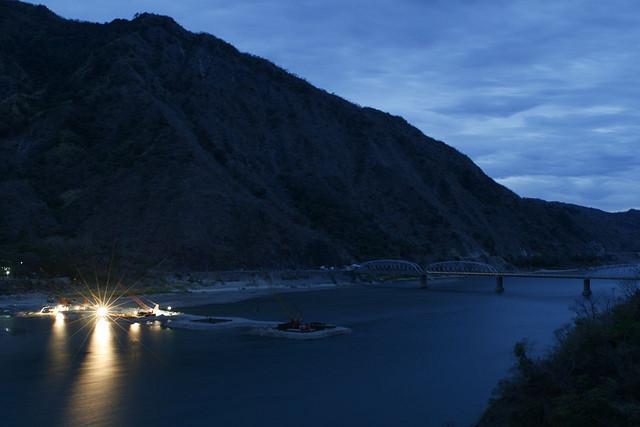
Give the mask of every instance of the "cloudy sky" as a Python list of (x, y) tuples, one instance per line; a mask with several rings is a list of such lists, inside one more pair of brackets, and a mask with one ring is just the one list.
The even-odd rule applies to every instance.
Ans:
[(135, 12), (146, 11), (170, 15), (189, 30), (211, 33), (248, 52), (262, 56), (327, 90), (359, 103), (403, 116), (426, 134), (449, 143), (471, 157), (488, 175), (522, 195), (586, 205), (612, 211), (640, 208), (640, 84), (640, 57), (640, 3), (634, 0), (587, 1), (368, 0), (40, 0), (63, 17), (104, 22), (118, 17), (131, 18)]

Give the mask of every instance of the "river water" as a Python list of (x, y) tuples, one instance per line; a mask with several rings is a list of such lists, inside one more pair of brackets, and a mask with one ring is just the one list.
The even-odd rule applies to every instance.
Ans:
[[(216, 331), (172, 330), (157, 323), (132, 327), (127, 324), (24, 318), (0, 318), (0, 424), (4, 426), (22, 425), (121, 426), (137, 425), (300, 426), (470, 426), (481, 414), (499, 380), (507, 376), (514, 362), (511, 349), (518, 340), (528, 338), (537, 354), (542, 354), (554, 344), (554, 331), (575, 317), (571, 307), (580, 296), (583, 283), (573, 280), (505, 279), (505, 294), (494, 294), (494, 279), (433, 280), (428, 291), (409, 286), (355, 287), (284, 294), (230, 304), (197, 307), (184, 310), (194, 314), (228, 315), (271, 320), (286, 319), (286, 311), (301, 311), (306, 320), (324, 321), (350, 327), (353, 334), (314, 341), (296, 341), (247, 335), (238, 330)], [(612, 295), (617, 284), (596, 280), (591, 284), (595, 294)]]

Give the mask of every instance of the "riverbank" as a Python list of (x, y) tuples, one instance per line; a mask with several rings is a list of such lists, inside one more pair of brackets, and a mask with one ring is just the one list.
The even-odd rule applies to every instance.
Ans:
[[(117, 289), (109, 288), (109, 294), (113, 291), (116, 296), (121, 295), (125, 301), (132, 295), (141, 296), (150, 302), (157, 303), (164, 307), (184, 308), (201, 305), (231, 303), (264, 296), (276, 293), (328, 289), (345, 286), (359, 286), (350, 271), (343, 270), (321, 269), (313, 270), (252, 271), (248, 270), (223, 271), (217, 272), (167, 273), (153, 272), (143, 279), (136, 280), (133, 287), (126, 283), (119, 285)], [(2, 291), (12, 293), (4, 295), (0, 291), (0, 309), (12, 311), (31, 310), (56, 302), (60, 298), (85, 299), (89, 293), (87, 286), (75, 279), (67, 278), (57, 278), (48, 280), (29, 280), (25, 289), (19, 286), (5, 286), (9, 283), (18, 282), (16, 279), (3, 281)], [(533, 271), (540, 274), (583, 272), (607, 272), (635, 268), (629, 264), (594, 266), (587, 269), (550, 269)], [(447, 280), (447, 277), (431, 277), (429, 282)], [(394, 286), (401, 282), (396, 280)], [(416, 281), (410, 278), (409, 282)]]
[(581, 426), (592, 425), (623, 426), (640, 425), (640, 371), (637, 366), (640, 353), (640, 294), (637, 290), (629, 299), (617, 305), (591, 303), (587, 302), (579, 308), (579, 316), (570, 329), (561, 330), (557, 335), (557, 343), (553, 351), (541, 360), (529, 356), (526, 344), (517, 343), (514, 350), (517, 361), (515, 376), (502, 382), (477, 426)]
[(178, 310), (190, 307), (196, 306), (216, 304), (228, 304), (276, 294), (277, 293), (289, 293), (304, 292), (334, 289), (338, 287), (349, 287), (354, 285), (347, 283), (341, 283), (337, 284), (329, 283), (320, 283), (318, 284), (297, 285), (287, 286), (281, 285), (252, 287), (238, 286), (230, 286), (222, 288), (214, 288), (192, 289), (185, 291), (174, 292), (144, 295), (143, 297), (162, 306), (171, 306)]
[[(200, 288), (185, 289), (175, 289), (171, 292), (145, 293), (139, 295), (145, 300), (164, 307), (170, 306), (177, 310), (195, 306), (233, 303), (280, 293), (292, 293), (324, 290), (342, 287), (356, 286), (350, 283), (301, 283), (285, 285), (280, 284), (268, 285), (259, 285), (244, 282), (234, 284)], [(0, 311), (13, 312), (31, 310), (38, 310), (44, 306), (51, 304), (49, 295), (39, 292), (35, 292), (0, 296)], [(135, 306), (134, 301), (124, 294), (121, 299), (126, 305)]]

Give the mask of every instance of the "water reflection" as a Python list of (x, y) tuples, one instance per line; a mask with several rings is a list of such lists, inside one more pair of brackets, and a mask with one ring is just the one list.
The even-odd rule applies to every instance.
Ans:
[(73, 425), (94, 425), (109, 424), (113, 421), (111, 417), (111, 412), (115, 405), (117, 396), (117, 390), (120, 381), (119, 368), (116, 357), (115, 338), (112, 323), (107, 319), (103, 318), (97, 320), (88, 344), (86, 357), (83, 361), (73, 388), (73, 392), (69, 404), (69, 419)]
[(59, 328), (64, 326), (65, 318), (64, 314), (62, 312), (58, 312), (55, 317), (54, 328), (57, 327)]
[(128, 332), (130, 342), (135, 343), (139, 342), (140, 334), (140, 324), (136, 322), (129, 325)]
[(154, 331), (158, 331), (162, 329), (162, 324), (160, 321), (156, 320), (152, 321), (154, 322), (147, 322), (148, 328), (149, 330)]
[(63, 374), (68, 366), (67, 347), (67, 327), (65, 317), (63, 313), (57, 313), (54, 319), (52, 327), (52, 332), (49, 339), (48, 347), (49, 363), (48, 367), (51, 374), (56, 376)]

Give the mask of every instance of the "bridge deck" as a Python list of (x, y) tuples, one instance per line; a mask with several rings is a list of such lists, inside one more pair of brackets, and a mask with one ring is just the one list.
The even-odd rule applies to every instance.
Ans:
[(511, 277), (534, 278), (561, 279), (575, 279), (582, 280), (586, 279), (595, 280), (611, 280), (640, 281), (640, 277), (618, 276), (579, 275), (553, 274), (520, 273), (504, 272), (454, 272), (432, 271), (427, 270), (425, 273), (431, 275), (467, 276)]

